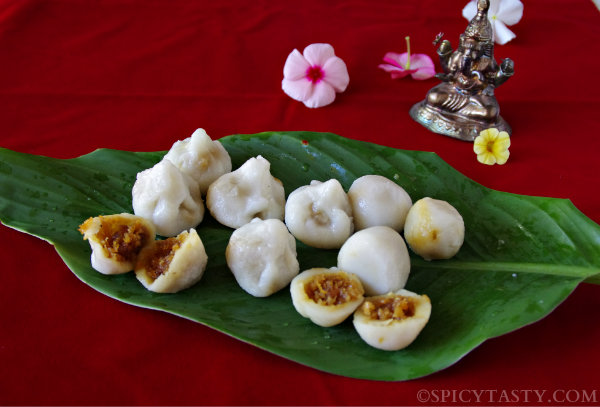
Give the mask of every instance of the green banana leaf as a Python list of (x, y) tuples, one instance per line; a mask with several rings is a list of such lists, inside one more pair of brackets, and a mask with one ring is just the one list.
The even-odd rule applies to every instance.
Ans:
[[(600, 283), (600, 227), (580, 212), (567, 200), (516, 195), (488, 189), (461, 175), (433, 153), (401, 150), (347, 139), (328, 133), (290, 132), (270, 132), (251, 135), (232, 135), (220, 140), (231, 156), (235, 169), (250, 157), (261, 155), (270, 161), (272, 174), (282, 180), (287, 194), (312, 180), (338, 179), (347, 190), (356, 177), (368, 174), (381, 174), (400, 184), (414, 200), (427, 196), (447, 200), (462, 213), (466, 227), (465, 244), (452, 260), (427, 262), (411, 254), (412, 268), (406, 289), (428, 295), (432, 301), (432, 317), (416, 341), (403, 351), (387, 352), (371, 348), (360, 339), (349, 320), (336, 327), (322, 328), (301, 317), (293, 307), (288, 288), (266, 298), (254, 298), (240, 288), (226, 265), (224, 252), (232, 230), (220, 225), (209, 216), (196, 228), (207, 249), (209, 261), (204, 277), (198, 284), (177, 294), (157, 294), (147, 291), (132, 275), (105, 276), (90, 267), (90, 248), (76, 229), (89, 216), (132, 211), (131, 191), (137, 172), (150, 167), (161, 159), (165, 152), (130, 152), (102, 149), (74, 159), (56, 159), (0, 149), (0, 219), (5, 225), (46, 240), (53, 245), (68, 267), (87, 285), (111, 297), (129, 304), (164, 311), (193, 320), (288, 359), (331, 373), (350, 377), (391, 381), (412, 379), (433, 373), (454, 363), (485, 340), (511, 331), (540, 319), (551, 312), (583, 281)], [(317, 266), (330, 267), (336, 264), (337, 250), (316, 250), (298, 242), (298, 254), (301, 270)]]

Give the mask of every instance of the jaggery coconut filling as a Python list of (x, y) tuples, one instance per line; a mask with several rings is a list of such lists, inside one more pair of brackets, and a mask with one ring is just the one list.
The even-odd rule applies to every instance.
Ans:
[[(151, 238), (150, 233), (141, 220), (132, 220), (116, 217), (108, 217), (100, 216), (101, 223), (99, 231), (95, 235), (108, 256), (118, 261), (123, 262), (133, 261), (141, 249)], [(84, 233), (91, 225), (93, 218), (89, 218), (79, 228), (80, 232)]]
[(138, 266), (135, 268), (143, 267), (146, 271), (147, 276), (154, 281), (163, 274), (167, 272), (172, 261), (177, 251), (181, 246), (187, 236), (187, 231), (178, 236), (156, 241), (153, 246), (152, 250), (144, 251), (138, 261)]
[(308, 297), (318, 304), (323, 305), (340, 305), (355, 300), (364, 294), (363, 288), (352, 281), (346, 273), (340, 272), (335, 273), (326, 273), (315, 276), (308, 282), (305, 285), (304, 289)]
[(409, 318), (415, 315), (416, 302), (416, 298), (396, 295), (394, 296), (388, 296), (374, 297), (366, 300), (361, 306), (361, 311), (372, 319), (375, 320), (401, 320)]

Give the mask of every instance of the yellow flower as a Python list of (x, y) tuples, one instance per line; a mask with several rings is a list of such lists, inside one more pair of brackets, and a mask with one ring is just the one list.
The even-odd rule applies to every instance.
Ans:
[(490, 128), (480, 132), (480, 134), (474, 141), (473, 149), (477, 156), (477, 160), (481, 163), (488, 165), (498, 164), (501, 165), (506, 163), (509, 157), (509, 153), (508, 149), (510, 145), (510, 138), (507, 132), (504, 131), (500, 132), (495, 128)]

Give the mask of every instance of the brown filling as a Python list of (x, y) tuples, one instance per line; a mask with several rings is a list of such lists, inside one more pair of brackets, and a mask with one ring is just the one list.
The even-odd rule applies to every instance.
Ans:
[[(150, 234), (144, 224), (139, 220), (132, 220), (115, 217), (101, 217), (101, 225), (96, 237), (107, 252), (109, 256), (121, 262), (133, 261), (143, 246), (145, 246), (150, 238)], [(79, 227), (82, 233), (90, 226), (91, 222), (90, 218)]]
[(180, 236), (168, 238), (168, 239), (156, 241), (150, 250), (144, 251), (143, 256), (137, 261), (139, 262), (136, 268), (143, 268), (146, 270), (147, 276), (153, 280), (155, 280), (163, 274), (167, 272), (176, 252), (181, 246), (185, 238), (184, 234), (180, 235)]
[(387, 320), (391, 319), (398, 320), (409, 318), (415, 315), (416, 302), (415, 298), (396, 295), (394, 296), (375, 297), (367, 300), (362, 304), (361, 309), (364, 314), (375, 320)]
[(305, 284), (304, 288), (307, 295), (311, 299), (316, 303), (322, 305), (338, 305), (352, 301), (362, 296), (364, 292), (362, 286), (352, 281), (346, 273), (338, 272), (340, 273), (326, 273), (314, 276), (310, 281)]

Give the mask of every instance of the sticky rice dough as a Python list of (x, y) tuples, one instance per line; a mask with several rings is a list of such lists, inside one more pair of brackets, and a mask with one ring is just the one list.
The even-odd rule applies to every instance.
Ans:
[(308, 185), (303, 186), (293, 191), (288, 197), (285, 209), (285, 222), (291, 232), (297, 239), (310, 246), (325, 249), (340, 248), (354, 230), (351, 206), (347, 195), (340, 183), (335, 178), (324, 182), (314, 180)]
[(464, 241), (465, 227), (463, 219), (458, 211), (446, 201), (426, 197), (417, 201), (410, 210), (407, 216), (404, 228), (404, 234), (406, 241), (411, 249), (426, 260), (443, 259), (448, 259), (454, 256), (460, 249)]
[(348, 196), (351, 202), (355, 228), (361, 230), (373, 226), (387, 226), (392, 228), (397, 231), (402, 231), (407, 213), (412, 205), (412, 200), (406, 191), (400, 186), (386, 177), (378, 175), (366, 175), (356, 179), (348, 190)]
[(196, 226), (202, 221), (205, 209), (198, 184), (189, 176), (183, 173), (168, 160), (162, 160), (154, 166), (137, 174), (136, 181), (132, 190), (132, 203), (135, 214), (149, 220), (155, 225), (157, 234), (168, 237), (176, 235), (183, 231)]
[(192, 178), (198, 184), (202, 194), (206, 194), (209, 185), (222, 175), (231, 171), (232, 167), (231, 159), (228, 153), (223, 146), (218, 140), (212, 140), (203, 128), (198, 128), (189, 138), (175, 142), (164, 157), (175, 165), (179, 170)]
[(387, 226), (374, 226), (354, 233), (343, 245), (338, 254), (337, 264), (338, 268), (356, 274), (360, 279), (367, 295), (379, 295), (404, 288), (410, 273), (410, 259), (408, 250), (404, 241), (399, 233)]
[(267, 219), (278, 219), (283, 220), (285, 203), (285, 195), (282, 183), (271, 175), (269, 162), (260, 155), (249, 159), (240, 167), (234, 171), (223, 175), (209, 186), (206, 198), (206, 205), (212, 216), (223, 225), (236, 229), (249, 222), (254, 218)]
[(225, 253), (227, 264), (234, 275), (240, 287), (250, 294), (257, 297), (266, 297), (278, 291), (289, 284), (299, 271), (299, 265), (296, 255), (296, 242), (282, 221), (278, 219), (271, 219), (263, 220), (256, 218), (249, 223), (234, 231), (231, 236)]

